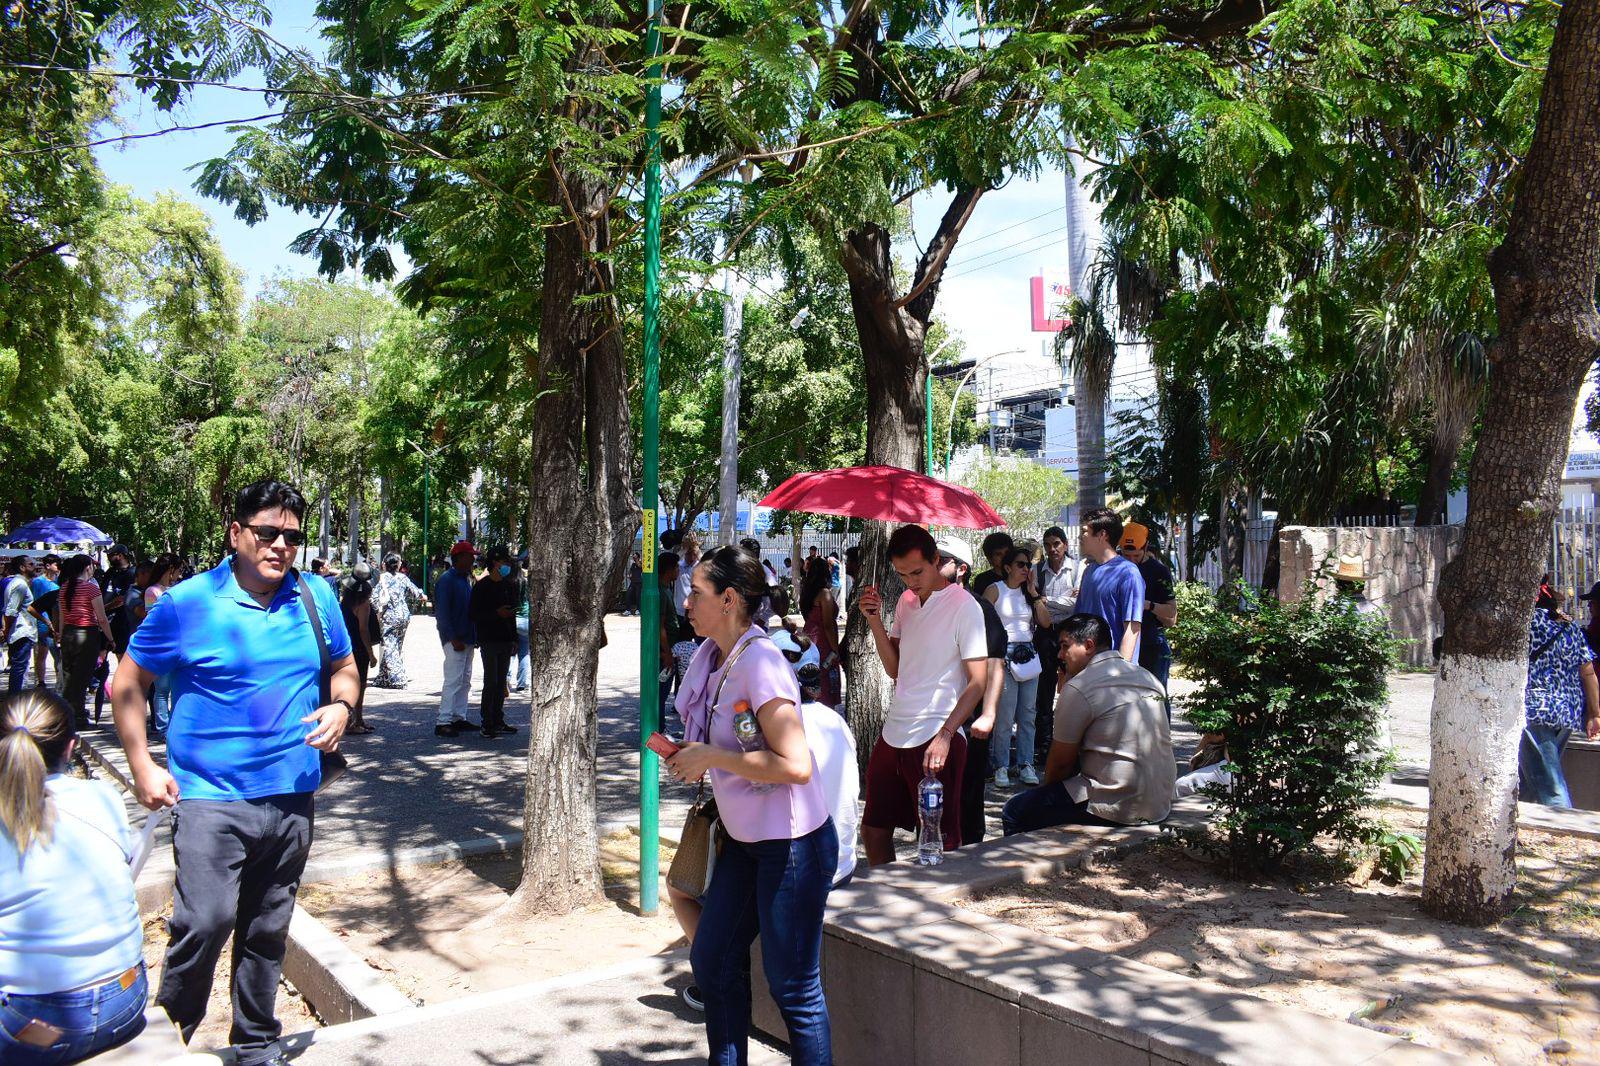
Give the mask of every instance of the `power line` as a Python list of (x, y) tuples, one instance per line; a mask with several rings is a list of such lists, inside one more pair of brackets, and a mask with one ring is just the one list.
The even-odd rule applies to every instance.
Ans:
[(1057, 206), (1049, 209), (1039, 214), (996, 230), (991, 231), (978, 236), (964, 239), (960, 241), (958, 247), (965, 251), (998, 235), (1064, 210), (1064, 208)]
[(1070, 228), (1070, 223), (1051, 229), (1024, 239), (1023, 244), (1042, 240), (1046, 242), (1033, 247), (1023, 248), (1004, 258), (983, 262), (1002, 252), (1011, 252), (1021, 246), (1015, 244), (1004, 248), (997, 249), (961, 264), (962, 269), (945, 273), (946, 280), (972, 273), (980, 272), (1009, 261), (1038, 252), (1051, 243), (1048, 239), (1061, 232)]

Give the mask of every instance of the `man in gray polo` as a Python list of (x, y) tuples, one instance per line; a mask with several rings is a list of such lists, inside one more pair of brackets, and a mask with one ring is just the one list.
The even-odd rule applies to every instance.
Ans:
[(1119, 655), (1107, 622), (1097, 615), (1073, 614), (1059, 626), (1061, 660), (1068, 677), (1055, 709), (1054, 732), (1042, 785), (1015, 795), (1001, 811), (1005, 836), (1065, 824), (1117, 826), (1159, 822), (1169, 815), (1176, 771), (1161, 685), (1149, 672)]

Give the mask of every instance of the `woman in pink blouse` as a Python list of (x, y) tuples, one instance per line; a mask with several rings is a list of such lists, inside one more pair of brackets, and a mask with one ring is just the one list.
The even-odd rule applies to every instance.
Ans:
[(95, 568), (93, 558), (80, 553), (62, 564), (58, 608), (62, 634), (61, 639), (64, 679), (63, 696), (73, 709), (78, 725), (87, 725), (84, 708), (85, 696), (103, 652), (113, 647), (115, 643), (106, 613), (101, 589), (94, 579)]
[(750, 946), (759, 934), (767, 983), (785, 1021), (795, 1063), (831, 1064), (831, 1034), (820, 969), (823, 910), (838, 860), (838, 841), (801, 723), (798, 686), (787, 660), (751, 617), (768, 589), (760, 562), (747, 551), (727, 546), (705, 557), (693, 572), (687, 615), (696, 632), (706, 639), (694, 655), (675, 704), (685, 722), (687, 743), (666, 763), (678, 779), (693, 783), (709, 772), (720, 819), (726, 834), (691, 947), (692, 970), (704, 1001), (711, 1063), (731, 1065), (746, 1060), (750, 1007)]

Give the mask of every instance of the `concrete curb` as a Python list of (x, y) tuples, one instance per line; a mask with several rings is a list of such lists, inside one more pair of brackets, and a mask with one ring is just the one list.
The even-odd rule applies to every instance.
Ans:
[(490, 1006), (522, 1004), (542, 996), (626, 976), (649, 975), (660, 983), (688, 969), (687, 949), (679, 949), (671, 953), (628, 961), (423, 1006), (407, 1005), (407, 1009), (368, 1017), (357, 1021), (282, 1036), (282, 1045), (293, 1054), (298, 1054), (311, 1044), (339, 1043), (390, 1030), (427, 1023), (447, 1023), (452, 1019)]
[(347, 947), (344, 942), (316, 918), (297, 904), (291, 919), (287, 950), (283, 965), (284, 975), (329, 1026), (415, 1008), (413, 1002), (385, 979), (380, 973)]
[[(1600, 813), (1573, 809), (1562, 811), (1531, 803), (1518, 802), (1517, 819), (1519, 827), (1555, 834), (1600, 840)], [(1426, 787), (1391, 784), (1380, 787), (1377, 793), (1379, 799), (1423, 811), (1428, 809), (1429, 791)]]

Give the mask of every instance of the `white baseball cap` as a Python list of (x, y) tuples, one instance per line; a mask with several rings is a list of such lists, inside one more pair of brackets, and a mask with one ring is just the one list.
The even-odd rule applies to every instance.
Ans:
[(965, 542), (955, 537), (945, 537), (937, 540), (936, 545), (938, 552), (943, 556), (947, 556), (971, 568), (972, 564), (971, 550)]

